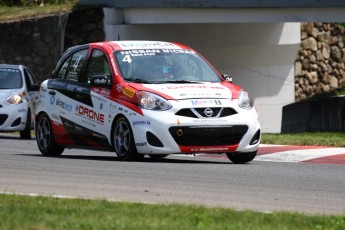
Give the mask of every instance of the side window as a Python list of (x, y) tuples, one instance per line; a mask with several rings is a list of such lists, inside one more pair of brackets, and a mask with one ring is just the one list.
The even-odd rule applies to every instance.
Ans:
[(25, 80), (27, 88), (30, 88), (31, 84), (31, 81), (27, 70), (25, 68), (24, 71)]
[(84, 50), (82, 50), (75, 53), (69, 58), (68, 58), (66, 62), (62, 64), (62, 66), (60, 69), (57, 77), (59, 78), (68, 80), (78, 82), (78, 78), (82, 67), (87, 55), (88, 50), (86, 49)]
[(92, 52), (86, 72), (86, 82), (89, 84), (91, 80), (91, 77), (95, 75), (111, 75), (111, 70), (109, 65), (108, 60), (106, 56), (102, 51), (95, 49)]
[(33, 84), (37, 84), (37, 82), (35, 78), (34, 79), (33, 75), (29, 69), (24, 69), (25, 79), (27, 87), (29, 87)]
[(71, 57), (70, 63), (68, 67), (68, 71), (66, 77), (67, 80), (76, 81), (77, 83), (79, 75), (83, 64), (86, 58), (88, 50), (82, 50), (77, 52)]
[(68, 58), (66, 62), (64, 63), (60, 69), (58, 74), (57, 77), (57, 78), (62, 79), (64, 79), (66, 75), (67, 71), (71, 58)]

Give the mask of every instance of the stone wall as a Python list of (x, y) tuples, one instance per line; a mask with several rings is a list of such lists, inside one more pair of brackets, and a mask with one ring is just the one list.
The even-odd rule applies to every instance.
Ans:
[(103, 41), (105, 37), (103, 29), (103, 12), (101, 8), (96, 9), (86, 9), (74, 11), (71, 13), (66, 13), (22, 20), (0, 23), (0, 29), (1, 33), (0, 40), (0, 63), (17, 64), (23, 64), (29, 67), (40, 82), (49, 77), (63, 51), (69, 47), (74, 45), (97, 41)]
[(301, 23), (301, 45), (295, 63), (295, 98), (297, 102), (309, 98), (318, 93), (329, 92), (337, 88), (345, 86), (345, 49), (344, 45), (345, 41), (345, 27), (343, 27), (339, 24), (331, 23)]

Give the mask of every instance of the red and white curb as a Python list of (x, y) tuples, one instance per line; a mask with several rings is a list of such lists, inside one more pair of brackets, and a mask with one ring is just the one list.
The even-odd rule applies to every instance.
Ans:
[(258, 155), (254, 160), (261, 161), (286, 162), (299, 162), (320, 163), (345, 164), (345, 148), (332, 147), (318, 146), (299, 146), (277, 145), (266, 145), (262, 144), (259, 146)]
[[(334, 147), (318, 146), (300, 146), (278, 145), (272, 145), (260, 144), (257, 155), (253, 161), (260, 161), (283, 162), (296, 162), (294, 163), (303, 162), (309, 163), (332, 164), (345, 164), (345, 148)], [(228, 159), (225, 154), (200, 154), (199, 157), (220, 158)]]

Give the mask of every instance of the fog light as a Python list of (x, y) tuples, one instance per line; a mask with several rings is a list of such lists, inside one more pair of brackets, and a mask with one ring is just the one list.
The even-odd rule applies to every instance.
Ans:
[(253, 137), (250, 142), (250, 146), (251, 145), (257, 144), (260, 140), (261, 133), (260, 130), (258, 130)]
[(179, 137), (183, 136), (184, 133), (182, 129), (178, 129), (176, 133), (177, 136)]

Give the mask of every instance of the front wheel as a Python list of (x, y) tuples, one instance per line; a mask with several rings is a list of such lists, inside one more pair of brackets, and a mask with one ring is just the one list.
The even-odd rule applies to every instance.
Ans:
[(135, 146), (135, 143), (131, 128), (128, 121), (123, 117), (119, 117), (116, 121), (114, 126), (113, 133), (113, 143), (114, 149), (117, 155), (120, 160), (138, 160), (143, 159), (144, 155), (138, 153)]
[(38, 147), (43, 156), (57, 156), (61, 155), (64, 150), (64, 148), (56, 144), (51, 124), (49, 117), (45, 114), (41, 114), (38, 118), (36, 124), (35, 130), (36, 134), (36, 139)]
[(30, 110), (28, 110), (26, 123), (25, 128), (24, 130), (20, 131), (20, 138), (23, 139), (31, 139), (31, 114)]
[(257, 151), (253, 152), (249, 152), (237, 153), (226, 153), (227, 157), (229, 158), (229, 160), (236, 164), (242, 164), (247, 163), (253, 160), (255, 157), (257, 153)]

